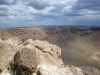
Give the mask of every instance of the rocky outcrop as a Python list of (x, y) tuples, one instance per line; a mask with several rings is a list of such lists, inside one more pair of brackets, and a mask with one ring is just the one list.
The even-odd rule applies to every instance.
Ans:
[(19, 48), (20, 50), (23, 46), (22, 45), (18, 46), (18, 40), (16, 39), (11, 38), (7, 40), (2, 40), (0, 37), (0, 69), (4, 69), (7, 68), (8, 64), (12, 61), (13, 61), (13, 57), (16, 52), (16, 50), (17, 52)]
[[(63, 65), (63, 62), (61, 58), (61, 50), (58, 46), (54, 45), (51, 44), (46, 41), (39, 41), (41, 40), (32, 41), (30, 39), (28, 40), (24, 43), (25, 46), (34, 50), (37, 52), (39, 59), (39, 63), (42, 64), (48, 64), (60, 66)], [(32, 42), (29, 43), (30, 40)], [(35, 50), (34, 48), (35, 46)], [(28, 43), (30, 44), (27, 44)]]
[[(56, 75), (54, 74), (59, 75), (59, 74), (62, 75), (66, 75), (70, 74), (75, 75), (75, 74), (80, 75), (84, 75), (84, 74), (81, 69), (74, 67), (68, 67), (67, 65), (65, 68), (62, 60), (61, 57), (61, 51), (59, 47), (55, 45), (53, 45), (45, 41), (42, 41), (38, 40), (34, 41), (30, 39), (26, 41), (25, 41), (23, 45), (19, 45), (17, 40), (13, 39), (9, 39), (4, 41), (4, 40), (1, 39), (0, 42), (1, 46), (0, 44), (1, 49), (0, 50), (1, 50), (0, 54), (1, 52), (0, 56), (1, 54), (0, 63), (0, 69), (4, 69), (8, 67), (8, 65), (12, 60), (13, 62), (13, 56), (16, 63), (17, 62), (18, 62), (20, 67), (23, 69), (28, 70), (26, 71), (34, 72), (36, 70), (41, 70), (39, 71), (43, 74), (41, 75)], [(11, 75), (9, 71), (5, 70), (7, 71), (3, 71), (0, 75)]]
[(63, 61), (61, 59), (61, 52), (60, 48), (55, 45), (53, 45), (45, 41), (38, 41), (40, 40), (33, 41), (30, 39), (28, 40), (24, 43), (24, 45), (25, 47), (17, 52), (14, 57), (15, 62), (18, 62), (20, 67), (27, 70), (31, 72), (34, 72), (36, 69), (38, 64), (39, 65), (44, 65), (42, 64), (47, 65), (54, 65), (60, 67), (63, 65)]
[(53, 45), (45, 41), (42, 41), (38, 40), (34, 41), (30, 39), (28, 39), (28, 40), (24, 42), (24, 45), (25, 47), (17, 52), (16, 53), (14, 57), (15, 62), (18, 62), (20, 67), (25, 70), (32, 72), (33, 72), (37, 69), (41, 71), (40, 72), (43, 74), (41, 75), (71, 75), (69, 74), (74, 75), (84, 75), (84, 72), (80, 69), (79, 68), (70, 66), (70, 67), (68, 66), (64, 67), (63, 61), (61, 59), (61, 51), (59, 47), (55, 45)]

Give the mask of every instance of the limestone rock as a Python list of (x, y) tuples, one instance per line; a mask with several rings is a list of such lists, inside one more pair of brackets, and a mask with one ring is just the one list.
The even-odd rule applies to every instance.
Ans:
[(6, 69), (4, 69), (0, 74), (1, 75), (13, 75), (10, 73), (11, 72)]
[(67, 67), (69, 66), (63, 67), (59, 67), (50, 65), (48, 66), (42, 65), (40, 70), (42, 74), (43, 75), (85, 75), (84, 72), (80, 69), (76, 67)]
[(19, 51), (15, 54), (14, 58), (15, 62), (18, 62), (20, 67), (27, 70), (31, 72), (34, 72), (37, 67), (37, 65), (41, 64), (44, 65), (42, 64), (47, 65), (53, 65), (61, 67), (63, 65), (63, 61), (61, 59), (61, 51), (59, 47), (55, 45), (53, 45), (45, 41), (38, 41), (40, 40), (33, 41), (27, 40), (24, 44), (24, 48), (20, 50), (19, 48)]
[[(19, 45), (15, 42), (14, 44), (14, 40), (6, 40), (6, 41), (0, 40), (1, 41), (0, 44), (0, 45), (2, 49), (1, 49), (2, 51), (1, 52), (2, 54), (0, 60), (0, 67), (2, 69), (1, 67), (6, 67), (6, 68), (8, 67), (4, 65), (10, 64), (9, 63), (12, 59), (13, 61), (13, 55), (14, 57), (14, 61), (19, 63), (19, 66), (24, 69), (28, 71), (33, 72), (36, 70), (41, 70), (39, 71), (43, 74), (41, 75), (84, 75), (83, 71), (80, 69), (76, 67), (67, 67), (69, 66), (65, 67), (63, 66), (63, 62), (61, 58), (61, 51), (59, 47), (55, 45), (53, 45), (45, 41), (42, 41), (38, 40), (34, 41), (30, 39), (26, 41), (25, 40), (24, 45)], [(11, 75), (10, 72), (2, 72), (0, 75)], [(35, 73), (33, 73), (33, 75), (37, 74)]]
[(12, 38), (13, 39), (9, 38), (11, 39), (4, 40), (0, 39), (0, 69), (6, 69), (10, 62), (13, 61), (13, 57), (17, 50), (18, 52), (19, 48), (22, 49), (24, 47), (22, 45), (18, 46), (18, 41), (17, 40)]
[[(37, 52), (39, 59), (39, 64), (46, 64), (44, 65), (48, 64), (60, 66), (63, 65), (63, 62), (61, 58), (61, 50), (58, 46), (54, 45), (51, 44), (46, 41), (44, 41), (36, 40), (32, 42), (32, 41), (29, 40), (31, 39), (27, 40), (24, 44), (26, 47), (31, 48), (34, 50), (34, 46), (36, 49), (35, 51)], [(29, 44), (27, 44), (28, 42)], [(29, 43), (29, 42), (30, 42), (31, 43)]]
[(27, 70), (28, 71), (33, 72), (36, 68), (38, 64), (37, 58), (38, 60), (37, 56), (38, 57), (36, 52), (34, 52), (36, 51), (31, 49), (24, 47), (26, 48), (24, 48), (21, 50), (20, 50), (15, 54), (14, 59), (15, 62), (18, 62), (20, 67)]
[(9, 73), (1, 73), (0, 75), (12, 75)]

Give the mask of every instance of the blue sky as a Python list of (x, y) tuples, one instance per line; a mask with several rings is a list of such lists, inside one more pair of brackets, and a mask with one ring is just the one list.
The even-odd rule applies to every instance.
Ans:
[(100, 25), (100, 0), (0, 0), (0, 27), (30, 27), (44, 25), (83, 25), (87, 26), (92, 25)]

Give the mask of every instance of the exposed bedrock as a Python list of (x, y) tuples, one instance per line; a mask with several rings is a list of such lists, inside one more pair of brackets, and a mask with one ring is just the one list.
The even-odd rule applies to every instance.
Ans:
[(17, 53), (15, 54), (14, 59), (15, 62), (18, 62), (20, 67), (27, 70), (31, 72), (34, 72), (36, 69), (38, 65), (44, 65), (49, 66), (47, 65), (52, 65), (60, 67), (63, 66), (63, 62), (61, 58), (61, 52), (60, 48), (55, 45), (49, 44), (48, 42), (44, 41), (38, 41), (40, 40), (33, 41), (30, 39), (28, 40), (24, 43), (24, 48), (23, 49), (19, 49)]

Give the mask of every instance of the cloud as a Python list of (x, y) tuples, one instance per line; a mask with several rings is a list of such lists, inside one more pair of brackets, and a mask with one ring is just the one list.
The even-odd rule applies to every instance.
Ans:
[(0, 5), (10, 5), (13, 1), (14, 0), (0, 0)]
[(8, 6), (4, 5), (0, 5), (0, 11), (5, 10), (9, 10)]
[(96, 23), (96, 24), (100, 24), (99, 20), (100, 18), (100, 4), (99, 0), (97, 1), (98, 0), (93, 1), (95, 0), (41, 0), (43, 1), (39, 0), (0, 0), (0, 26), (4, 26), (3, 25), (7, 27), (11, 26), (12, 27), (17, 27), (22, 26), (22, 27), (26, 26), (43, 25), (61, 25), (59, 24), (64, 25), (88, 25)]
[(5, 11), (0, 11), (0, 16), (8, 16), (7, 11), (5, 14)]
[(64, 16), (70, 17), (81, 16), (83, 15), (77, 12), (74, 12), (70, 11), (72, 12), (63, 13)]
[(49, 6), (49, 3), (47, 2), (43, 2), (39, 1), (41, 2), (34, 0), (36, 1), (29, 2), (28, 5), (29, 6), (33, 7), (35, 9), (40, 10), (44, 9)]
[(61, 13), (61, 12), (64, 7), (64, 5), (54, 5), (52, 10), (50, 10), (50, 13)]
[[(70, 10), (71, 10), (71, 13), (68, 14), (67, 12), (67, 14), (69, 17), (70, 15), (75, 16), (82, 16), (85, 15), (83, 16), (88, 15), (86, 16), (91, 15), (95, 15), (100, 14), (99, 11), (100, 13), (100, 1), (98, 0), (77, 0), (72, 6)], [(66, 14), (65, 13), (65, 15), (66, 15)]]
[(0, 5), (0, 16), (8, 16), (8, 14), (9, 8), (5, 5)]
[(28, 5), (38, 10), (40, 10), (45, 9), (48, 5), (49, 7), (49, 5), (45, 3), (35, 2), (31, 2), (33, 3), (29, 3)]
[(96, 11), (100, 11), (100, 0), (78, 0), (73, 8), (73, 10), (82, 10), (86, 9)]

